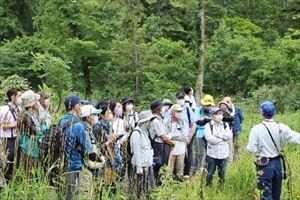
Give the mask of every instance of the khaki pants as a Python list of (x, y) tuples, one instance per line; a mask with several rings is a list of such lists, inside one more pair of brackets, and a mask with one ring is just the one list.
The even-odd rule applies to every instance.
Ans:
[(176, 169), (175, 175), (178, 177), (182, 177), (183, 175), (184, 166), (184, 162), (185, 154), (180, 154), (182, 155), (170, 155), (168, 165), (168, 170), (170, 175), (174, 175), (173, 174), (175, 167)]

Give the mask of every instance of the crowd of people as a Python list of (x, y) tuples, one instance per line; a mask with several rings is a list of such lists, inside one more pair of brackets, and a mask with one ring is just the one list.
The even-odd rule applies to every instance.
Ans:
[[(239, 137), (243, 120), (243, 116), (240, 108), (234, 105), (230, 97), (226, 97), (216, 104), (212, 95), (205, 95), (198, 104), (195, 100), (192, 87), (186, 87), (174, 95), (174, 102), (168, 99), (156, 100), (150, 103), (148, 110), (137, 112), (135, 100), (129, 97), (125, 97), (120, 100), (101, 100), (95, 103), (84, 100), (74, 93), (66, 96), (64, 102), (66, 114), (59, 120), (58, 124), (52, 124), (49, 108), (51, 101), (50, 95), (45, 92), (37, 93), (31, 90), (22, 92), (14, 88), (7, 91), (8, 104), (0, 107), (0, 187), (4, 187), (13, 178), (15, 169), (22, 168), (29, 179), (33, 176), (32, 169), (40, 164), (46, 169), (51, 167), (50, 184), (55, 185), (57, 176), (62, 175), (66, 177), (66, 199), (72, 199), (79, 195), (91, 200), (93, 196), (95, 184), (100, 179), (113, 194), (118, 180), (125, 181), (130, 185), (136, 198), (149, 195), (152, 188), (161, 184), (162, 167), (166, 167), (168, 175), (179, 181), (183, 181), (193, 175), (207, 170), (206, 185), (211, 187), (214, 173), (218, 170), (219, 184), (222, 188), (225, 182), (225, 174), (227, 163), (235, 160), (238, 155), (239, 145)], [(260, 157), (267, 157), (270, 161), (275, 163), (278, 156), (271, 143), (265, 151), (260, 148), (267, 143), (261, 144), (258, 136), (264, 127), (260, 125), (253, 128), (250, 134), (248, 149)], [(272, 120), (276, 108), (270, 103), (261, 106), (261, 112), (271, 129), (275, 132), (275, 124)], [(282, 126), (280, 130), (285, 134), (284, 138), (292, 142), (300, 143), (299, 134), (292, 131), (286, 126)], [(265, 177), (260, 180), (265, 182), (268, 187), (272, 189), (272, 183)], [(281, 144), (280, 139), (274, 136), (277, 144)], [(270, 195), (270, 191), (265, 191), (265, 195)]]

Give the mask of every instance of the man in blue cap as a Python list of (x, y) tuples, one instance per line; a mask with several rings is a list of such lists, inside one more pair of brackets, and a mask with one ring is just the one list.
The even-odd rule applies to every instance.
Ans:
[(283, 141), (300, 144), (300, 134), (292, 130), (287, 126), (281, 123), (276, 122), (273, 118), (276, 113), (276, 109), (273, 102), (269, 101), (264, 101), (260, 106), (260, 110), (263, 117), (263, 122), (253, 127), (250, 132), (248, 146), (247, 144), (247, 149), (251, 152), (255, 153), (257, 159), (256, 163), (258, 182), (257, 186), (262, 192), (261, 200), (278, 200), (280, 199), (282, 180), (285, 174), (285, 167), (283, 153)]
[[(66, 179), (67, 194), (66, 199), (72, 199), (76, 196), (79, 197), (79, 193), (82, 192), (82, 180), (80, 181), (83, 177), (80, 178), (82, 170), (84, 169), (84, 158), (86, 154), (86, 146), (88, 141), (86, 132), (83, 124), (78, 117), (81, 117), (81, 108), (82, 106), (80, 97), (74, 94), (71, 94), (65, 98), (64, 104), (66, 109), (67, 113), (59, 122), (58, 126), (63, 130), (65, 143), (64, 144), (65, 166), (65, 171), (67, 172)], [(89, 158), (93, 161), (95, 161), (95, 158)]]

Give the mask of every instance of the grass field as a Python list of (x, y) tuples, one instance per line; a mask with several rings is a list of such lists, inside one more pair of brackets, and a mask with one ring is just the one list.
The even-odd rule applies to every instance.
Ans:
[[(254, 156), (250, 154), (246, 151), (246, 146), (249, 132), (252, 126), (260, 122), (261, 118), (257, 108), (252, 108), (248, 106), (245, 106), (243, 110), (245, 116), (245, 120), (243, 126), (243, 130), (240, 137), (242, 146), (238, 159), (227, 167), (225, 187), (221, 189), (217, 186), (217, 178), (215, 175), (213, 187), (209, 188), (205, 188), (205, 175), (194, 175), (191, 179), (184, 182), (176, 182), (168, 178), (164, 179), (162, 186), (155, 189), (151, 194), (151, 199), (170, 199), (175, 200), (192, 199), (209, 199), (213, 200), (217, 199), (232, 200), (239, 199), (243, 200), (254, 199), (255, 195), (259, 195), (259, 191), (255, 189), (256, 182), (255, 177), (255, 170), (253, 162)], [(36, 169), (34, 172), (36, 178), (30, 181), (24, 178), (22, 171), (18, 171), (16, 177), (8, 187), (1, 191), (0, 198), (1, 200), (8, 199), (59, 199), (60, 197), (64, 197), (64, 194), (50, 188), (48, 184), (47, 174), (46, 174), (40, 169)], [(287, 144), (285, 148), (288, 160), (290, 162), (292, 174), (291, 178), (293, 195), (294, 199), (300, 199), (300, 145)], [(296, 131), (300, 133), (300, 111), (297, 112), (281, 114), (277, 115), (275, 119), (286, 124)], [(108, 196), (108, 191), (104, 191), (104, 195), (101, 199), (130, 199), (123, 186), (125, 184), (118, 184), (116, 194), (113, 198)], [(283, 181), (283, 186), (282, 199), (289, 199), (290, 196), (288, 192), (287, 181)], [(98, 184), (97, 191), (101, 190), (101, 185)], [(100, 199), (98, 195), (93, 199)]]

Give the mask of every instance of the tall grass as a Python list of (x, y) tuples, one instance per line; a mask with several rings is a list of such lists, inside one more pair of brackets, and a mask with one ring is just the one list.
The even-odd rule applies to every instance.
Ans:
[[(256, 189), (255, 170), (253, 162), (254, 156), (248, 153), (245, 148), (247, 143), (249, 132), (252, 126), (260, 122), (261, 118), (257, 108), (245, 105), (243, 111), (245, 115), (245, 120), (243, 124), (243, 130), (240, 137), (241, 145), (240, 155), (236, 161), (228, 165), (225, 178), (225, 184), (223, 188), (220, 188), (217, 183), (217, 176), (214, 177), (213, 186), (209, 188), (205, 187), (205, 175), (197, 174), (187, 181), (181, 182), (174, 181), (166, 175), (166, 171), (161, 172), (164, 177), (162, 186), (155, 188), (151, 194), (151, 199), (169, 199), (174, 200), (197, 199), (202, 199), (213, 200), (217, 199), (224, 200), (243, 200), (252, 199), (259, 193)], [(33, 170), (33, 178), (28, 181), (23, 170), (17, 170), (16, 174), (8, 187), (0, 191), (0, 200), (13, 199), (64, 199), (65, 191), (63, 187), (59, 190), (49, 186), (48, 176), (41, 167)], [(290, 162), (292, 174), (292, 186), (294, 199), (300, 199), (300, 145), (287, 144), (285, 148), (288, 160)], [(95, 188), (94, 199), (132, 199), (132, 194), (127, 192), (128, 183), (121, 182), (116, 183), (116, 193), (112, 195), (111, 190), (103, 185), (101, 179), (94, 182)], [(276, 116), (276, 120), (284, 123), (298, 132), (300, 132), (300, 111), (292, 113), (287, 113)], [(287, 181), (283, 181), (282, 199), (289, 199)], [(60, 185), (64, 186), (64, 176)]]

